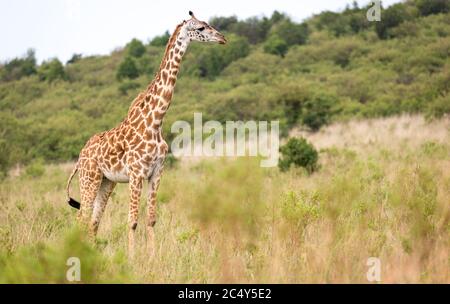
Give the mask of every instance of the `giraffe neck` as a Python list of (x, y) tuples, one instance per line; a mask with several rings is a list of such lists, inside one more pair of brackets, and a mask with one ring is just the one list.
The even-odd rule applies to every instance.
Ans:
[(158, 71), (155, 76), (155, 78), (148, 87), (145, 93), (145, 102), (149, 104), (150, 112), (154, 112), (154, 119), (156, 123), (163, 118), (170, 105), (172, 98), (180, 67), (181, 61), (190, 42), (190, 39), (187, 34), (187, 30), (183, 24), (180, 24), (170, 38), (167, 44), (165, 52)]

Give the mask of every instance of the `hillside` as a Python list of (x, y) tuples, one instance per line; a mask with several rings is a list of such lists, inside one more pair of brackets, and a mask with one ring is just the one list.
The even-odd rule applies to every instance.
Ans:
[[(226, 47), (216, 46), (192, 45), (185, 57), (173, 102), (164, 125), (166, 138), (171, 139), (170, 126), (176, 120), (192, 121), (194, 112), (202, 112), (205, 120), (280, 120), (284, 136), (292, 127), (304, 126), (315, 131), (329, 123), (356, 117), (377, 117), (405, 113), (423, 113), (427, 118), (440, 117), (450, 112), (449, 86), (450, 82), (450, 5), (448, 0), (412, 0), (383, 9), (382, 22), (366, 22), (366, 8), (350, 7), (341, 13), (326, 12), (313, 16), (301, 24), (294, 23), (287, 15), (275, 12), (270, 17), (238, 20), (234, 17), (217, 17), (209, 22), (225, 33), (230, 42)], [(24, 56), (2, 64), (0, 68), (0, 170), (4, 175), (13, 164), (46, 161), (65, 161), (75, 159), (85, 142), (93, 133), (113, 127), (122, 120), (135, 96), (150, 82), (160, 61), (168, 35), (167, 32), (145, 44), (136, 40), (106, 56), (75, 56), (64, 65), (55, 58), (36, 66), (33, 51)]]

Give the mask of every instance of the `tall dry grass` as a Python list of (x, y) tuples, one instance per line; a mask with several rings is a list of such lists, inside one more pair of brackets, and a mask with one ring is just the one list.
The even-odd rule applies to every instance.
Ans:
[(332, 125), (315, 134), (303, 134), (320, 149), (320, 169), (311, 176), (299, 169), (281, 173), (276, 169), (260, 169), (258, 159), (218, 160), (204, 160), (197, 162), (183, 162), (165, 172), (158, 196), (158, 219), (156, 227), (156, 255), (152, 258), (145, 250), (145, 202), (143, 198), (138, 231), (136, 260), (129, 260), (126, 254), (128, 195), (126, 185), (119, 185), (110, 200), (95, 243), (90, 243), (75, 227), (75, 214), (65, 203), (64, 185), (72, 165), (48, 165), (43, 176), (32, 177), (23, 172), (7, 179), (0, 186), (0, 282), (65, 282), (66, 260), (69, 256), (81, 257), (83, 282), (150, 282), (173, 283), (264, 282), (287, 283), (309, 282), (366, 283), (367, 258), (378, 257), (381, 261), (381, 282), (450, 283), (449, 237), (450, 229), (450, 121), (445, 119), (429, 123), (419, 116), (404, 116), (393, 118), (357, 121)]

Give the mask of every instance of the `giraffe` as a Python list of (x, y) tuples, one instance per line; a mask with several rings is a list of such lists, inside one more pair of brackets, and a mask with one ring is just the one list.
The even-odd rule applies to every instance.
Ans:
[[(205, 22), (197, 19), (190, 10), (190, 19), (179, 24), (169, 39), (159, 69), (154, 78), (145, 91), (141, 92), (132, 103), (124, 120), (113, 129), (93, 135), (81, 150), (78, 160), (67, 182), (67, 195), (69, 206), (79, 209), (77, 219), (82, 223), (88, 226), (89, 234), (95, 237), (109, 197), (117, 183), (129, 183), (129, 189), (130, 197), (128, 215), (128, 251), (133, 255), (135, 243), (135, 235), (138, 219), (138, 208), (144, 181), (148, 182), (149, 188), (147, 199), (147, 242), (154, 251), (154, 226), (156, 222), (156, 197), (163, 169), (165, 157), (168, 151), (168, 146), (162, 136), (162, 125), (163, 119), (170, 105), (180, 67), (181, 61), (191, 41), (208, 42), (223, 44), (227, 42), (224, 36), (217, 30)], [(70, 182), (78, 170), (81, 203), (70, 197)]]

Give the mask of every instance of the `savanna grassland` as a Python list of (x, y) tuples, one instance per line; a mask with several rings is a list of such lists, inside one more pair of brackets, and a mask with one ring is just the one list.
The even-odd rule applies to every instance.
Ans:
[(450, 123), (448, 119), (427, 122), (419, 115), (333, 124), (314, 134), (303, 134), (320, 149), (320, 169), (311, 175), (300, 169), (282, 173), (276, 168), (262, 170), (257, 159), (184, 159), (165, 172), (158, 196), (158, 221), (156, 227), (156, 253), (152, 258), (145, 248), (145, 204), (143, 198), (138, 231), (138, 247), (135, 260), (128, 260), (126, 251), (128, 196), (127, 186), (119, 185), (109, 202), (95, 243), (91, 243), (75, 227), (75, 211), (65, 204), (64, 182), (73, 164), (46, 166), (42, 175), (33, 178), (34, 170), (17, 170), (0, 185), (1, 208), (0, 219), (1, 235), (0, 282), (66, 282), (66, 258), (77, 255), (82, 260), (82, 282), (187, 282), (191, 283), (246, 282), (294, 283), (299, 282), (366, 282), (366, 262), (369, 257), (381, 258), (382, 282), (399, 282), (446, 283), (450, 281), (449, 239), (450, 199)]
[[(382, 9), (382, 22), (367, 22), (367, 6), (350, 5), (340, 12), (323, 12), (298, 23), (286, 14), (275, 11), (271, 16), (262, 16), (240, 20), (234, 16), (212, 18), (209, 22), (225, 34), (229, 42), (226, 46), (192, 44), (184, 57), (176, 91), (163, 125), (165, 137), (169, 144), (175, 135), (169, 131), (173, 122), (181, 120), (193, 122), (193, 112), (201, 112), (204, 120), (228, 121), (247, 120), (279, 121), (283, 143), (304, 137), (318, 152), (318, 164), (312, 167), (260, 168), (258, 158), (220, 159), (169, 159), (158, 195), (158, 220), (156, 226), (156, 251), (153, 257), (145, 250), (145, 194), (141, 201), (137, 254), (134, 260), (129, 259), (126, 252), (128, 199), (127, 185), (119, 185), (111, 197), (96, 240), (92, 243), (77, 226), (74, 211), (66, 203), (65, 184), (80, 150), (91, 135), (113, 127), (123, 120), (132, 101), (151, 81), (159, 65), (169, 32), (143, 42), (136, 39), (104, 56), (76, 54), (65, 64), (55, 57), (38, 64), (33, 49), (22, 56), (0, 63), (0, 283), (66, 282), (67, 257), (81, 258), (82, 282), (161, 282), (168, 283), (269, 282), (280, 283), (309, 282), (366, 283), (367, 258), (378, 257), (381, 262), (381, 282), (450, 283), (450, 119), (450, 0), (409, 0)], [(76, 181), (71, 190), (79, 198)]]

